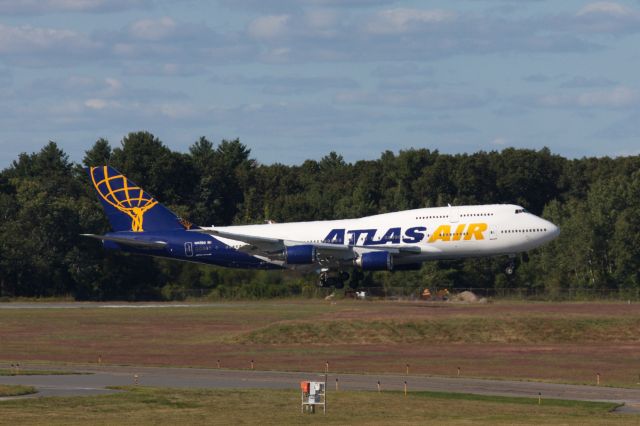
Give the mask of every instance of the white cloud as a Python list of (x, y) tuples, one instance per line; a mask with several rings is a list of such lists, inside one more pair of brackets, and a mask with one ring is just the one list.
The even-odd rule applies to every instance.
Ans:
[(618, 86), (610, 89), (589, 91), (576, 94), (570, 93), (546, 95), (538, 98), (537, 105), (548, 107), (567, 107), (590, 108), (622, 108), (640, 105), (640, 93), (638, 90), (624, 86)]
[(85, 51), (97, 47), (97, 44), (89, 39), (86, 35), (69, 30), (63, 29), (39, 28), (26, 25), (25, 26), (15, 27), (0, 24), (0, 53), (9, 54), (29, 55), (44, 51), (78, 49)]
[(176, 29), (176, 23), (171, 17), (163, 17), (155, 20), (153, 19), (145, 19), (137, 21), (131, 24), (129, 28), (130, 34), (137, 39), (151, 41), (157, 41), (165, 39), (173, 35)]
[(98, 98), (93, 98), (85, 101), (84, 104), (87, 107), (93, 109), (102, 109), (106, 108), (109, 103), (107, 100)]
[(240, 105), (232, 107), (215, 107), (209, 112), (210, 122), (217, 127), (228, 129), (230, 134), (251, 135), (262, 139), (266, 134), (273, 138), (311, 138), (315, 140), (319, 138), (345, 138), (361, 132), (384, 121), (379, 114), (374, 116), (367, 112), (341, 108), (321, 103), (317, 104), (304, 102), (277, 102), (275, 103), (260, 103)]
[[(203, 67), (201, 63), (178, 63), (172, 62), (162, 63), (154, 61), (151, 61), (143, 63), (136, 61), (126, 61), (124, 64), (124, 74), (132, 76), (155, 76), (180, 77), (193, 76), (202, 73), (206, 68)], [(173, 57), (171, 61), (175, 61), (177, 58)]]
[[(609, 31), (640, 31), (640, 25), (635, 25), (635, 18), (586, 19), (572, 15), (537, 18), (508, 18), (477, 14), (461, 14), (450, 10), (396, 8), (373, 12), (369, 10), (341, 13), (331, 10), (311, 8), (298, 12), (260, 16), (249, 22), (245, 31), (219, 33), (204, 23), (178, 22), (169, 16), (137, 20), (116, 31), (98, 30), (86, 34), (74, 30), (0, 26), (0, 53), (11, 53), (10, 61), (23, 65), (52, 64), (76, 65), (78, 59), (92, 59), (124, 69), (138, 70), (137, 74), (174, 75), (188, 75), (207, 71), (206, 66), (215, 66), (221, 63), (349, 62), (365, 62), (400, 63), (408, 61), (418, 63), (456, 55), (475, 54), (550, 52), (587, 52), (600, 47), (583, 33)], [(47, 57), (33, 55), (34, 51), (52, 53)]]
[(431, 77), (435, 74), (433, 68), (425, 66), (417, 62), (405, 62), (397, 63), (393, 62), (393, 63), (378, 65), (370, 74), (375, 77), (388, 78), (405, 78), (408, 76), (414, 76)]
[(613, 81), (604, 77), (590, 77), (576, 76), (562, 83), (559, 87), (568, 88), (578, 88), (599, 87), (603, 87), (614, 86), (616, 83)]
[[(259, 58), (265, 62), (302, 61), (335, 62), (366, 62), (370, 61), (399, 62), (409, 61), (420, 62), (451, 56), (469, 54), (575, 52), (583, 53), (603, 48), (587, 35), (594, 26), (602, 27), (600, 20), (582, 19), (570, 14), (538, 18), (507, 18), (486, 14), (462, 14), (454, 11), (435, 9), (396, 8), (373, 12), (344, 13), (335, 16), (335, 21), (327, 20), (323, 29), (312, 25), (305, 13), (263, 16), (252, 21), (247, 28), (246, 40), (260, 51)], [(630, 30), (633, 26), (627, 22), (623, 24), (606, 22), (606, 26), (619, 30), (619, 24)], [(287, 55), (275, 54), (284, 48)]]
[(396, 107), (440, 110), (457, 109), (476, 108), (485, 105), (490, 99), (486, 96), (482, 96), (474, 94), (461, 92), (453, 92), (428, 88), (423, 89), (407, 90), (379, 90), (374, 92), (366, 91), (344, 91), (337, 94), (335, 98), (336, 102), (342, 104), (354, 104), (367, 105), (377, 107)]
[(633, 10), (625, 6), (618, 3), (612, 2), (595, 2), (587, 5), (578, 11), (577, 15), (582, 16), (592, 14), (604, 14), (622, 16), (626, 16), (634, 14)]
[(287, 28), (287, 24), (290, 18), (290, 15), (270, 15), (266, 16), (262, 16), (255, 19), (248, 25), (248, 33), (253, 37), (257, 39), (272, 39), (285, 35)]
[(12, 15), (37, 15), (49, 13), (76, 12), (114, 12), (150, 6), (153, 0), (0, 0), (0, 13)]
[(632, 33), (636, 33), (640, 31), (640, 11), (614, 2), (597, 2), (588, 5), (579, 10), (573, 19), (567, 18), (565, 24), (567, 29), (576, 32), (587, 35), (595, 33), (615, 34)]
[(318, 7), (324, 8), (328, 7), (338, 9), (363, 8), (395, 3), (395, 0), (271, 0), (267, 1), (263, 0), (217, 0), (217, 2), (225, 6), (236, 9), (244, 9), (252, 11), (269, 12), (273, 13), (275, 11), (279, 12)]
[(113, 78), (106, 78), (105, 81), (108, 87), (108, 91), (116, 93), (119, 92), (123, 85), (121, 81), (117, 79)]
[(192, 105), (184, 103), (173, 103), (167, 102), (159, 105), (159, 111), (162, 115), (167, 117), (171, 119), (183, 119), (192, 117), (197, 115), (196, 109)]
[(425, 25), (454, 20), (455, 16), (453, 12), (441, 10), (427, 10), (404, 8), (396, 8), (377, 12), (373, 19), (366, 26), (367, 32), (375, 34), (382, 34), (405, 33)]
[(335, 25), (338, 20), (338, 16), (336, 12), (332, 10), (322, 9), (313, 9), (305, 11), (305, 22), (311, 27), (317, 29), (322, 30), (330, 28)]
[(359, 86), (356, 81), (347, 77), (282, 75), (275, 76), (265, 75), (257, 77), (249, 77), (237, 74), (233, 75), (217, 76), (210, 79), (211, 83), (227, 86), (231, 85), (259, 90), (264, 93), (273, 94), (281, 94), (288, 95), (317, 92), (334, 89), (351, 89)]

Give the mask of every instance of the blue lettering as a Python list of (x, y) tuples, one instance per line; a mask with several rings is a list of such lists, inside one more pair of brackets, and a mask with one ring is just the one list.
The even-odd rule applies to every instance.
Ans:
[(365, 229), (361, 230), (351, 230), (346, 232), (352, 236), (349, 239), (349, 245), (357, 245), (359, 239), (362, 234), (366, 234), (365, 239), (363, 244), (368, 245), (375, 244), (372, 240), (376, 232), (376, 229)]
[(419, 226), (406, 229), (403, 236), (401, 227), (389, 228), (380, 239), (374, 238), (378, 229), (358, 229), (354, 230), (336, 229), (332, 229), (322, 241), (326, 243), (341, 244), (345, 244), (345, 236), (348, 235), (348, 244), (353, 245), (357, 245), (362, 236), (364, 235), (363, 245), (395, 244), (404, 243), (417, 243), (424, 240), (427, 227)]
[(424, 234), (428, 228), (420, 226), (418, 227), (409, 228), (405, 231), (405, 235), (403, 239), (403, 243), (417, 243), (423, 240), (425, 236)]
[(375, 242), (375, 243), (379, 244), (396, 243), (400, 243), (401, 234), (401, 230), (400, 226), (395, 228), (391, 228), (384, 234), (380, 240)]
[(326, 243), (339, 244), (344, 244), (345, 233), (345, 229), (334, 229), (329, 232), (329, 234), (322, 240)]

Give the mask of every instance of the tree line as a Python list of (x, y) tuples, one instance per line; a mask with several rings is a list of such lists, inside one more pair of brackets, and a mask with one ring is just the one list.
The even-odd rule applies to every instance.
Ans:
[(83, 238), (80, 234), (109, 232), (109, 227), (84, 167), (111, 164), (181, 216), (198, 225), (221, 225), (348, 218), (421, 207), (474, 204), (515, 203), (560, 225), (561, 235), (554, 242), (518, 257), (518, 269), (513, 276), (504, 275), (505, 258), (426, 262), (420, 271), (353, 274), (351, 285), (417, 288), (528, 288), (553, 293), (586, 289), (638, 291), (640, 287), (640, 156), (568, 159), (544, 150), (516, 149), (453, 155), (423, 148), (383, 152), (378, 159), (347, 162), (335, 151), (318, 160), (308, 160), (299, 165), (261, 164), (252, 158), (249, 148), (236, 139), (214, 143), (203, 137), (194, 142), (187, 153), (175, 152), (148, 131), (129, 133), (116, 148), (102, 138), (87, 150), (81, 164), (73, 163), (55, 142), (49, 142), (38, 153), (23, 153), (0, 173), (0, 297), (37, 297), (68, 296), (81, 300), (136, 300), (171, 299), (192, 291), (221, 298), (230, 297), (256, 298), (309, 294), (317, 278), (294, 273), (236, 270), (106, 252), (97, 241)]

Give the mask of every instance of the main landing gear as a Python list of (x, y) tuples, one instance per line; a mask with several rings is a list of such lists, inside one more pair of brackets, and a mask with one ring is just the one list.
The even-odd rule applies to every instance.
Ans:
[(321, 287), (333, 287), (337, 289), (342, 289), (345, 283), (350, 277), (349, 273), (340, 270), (337, 274), (329, 274), (329, 272), (323, 272), (320, 274), (318, 286)]

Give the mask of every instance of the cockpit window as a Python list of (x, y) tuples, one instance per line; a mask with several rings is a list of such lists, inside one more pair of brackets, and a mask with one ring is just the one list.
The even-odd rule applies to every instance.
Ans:
[(515, 214), (525, 213), (529, 213), (528, 212), (526, 209), (522, 208), (523, 209), (517, 209), (515, 210)]

